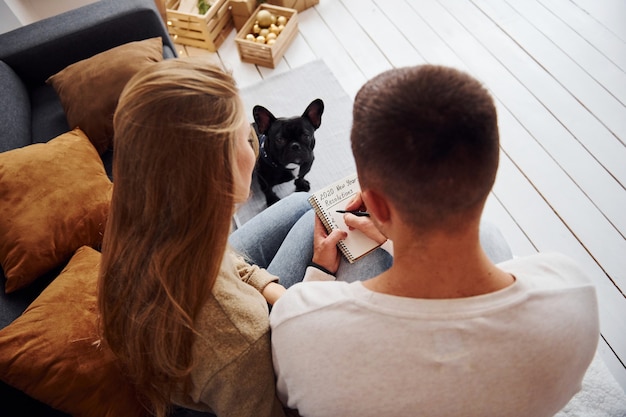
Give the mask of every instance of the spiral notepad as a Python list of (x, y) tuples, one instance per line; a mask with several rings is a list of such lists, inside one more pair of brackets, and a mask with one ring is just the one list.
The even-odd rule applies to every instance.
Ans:
[(309, 197), (309, 201), (314, 210), (324, 225), (328, 233), (337, 228), (345, 231), (349, 234), (346, 239), (339, 242), (338, 246), (340, 250), (351, 264), (361, 257), (380, 246), (377, 242), (371, 239), (358, 230), (349, 230), (343, 219), (344, 214), (337, 213), (337, 210), (344, 210), (349, 202), (360, 189), (356, 173), (354, 173), (322, 189), (315, 192)]

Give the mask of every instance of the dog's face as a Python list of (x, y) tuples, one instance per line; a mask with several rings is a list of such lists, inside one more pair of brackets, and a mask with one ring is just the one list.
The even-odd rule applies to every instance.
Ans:
[(276, 118), (271, 112), (264, 107), (258, 105), (253, 108), (253, 116), (259, 134), (266, 137), (263, 147), (269, 158), (277, 165), (284, 168), (292, 164), (300, 165), (312, 162), (315, 143), (314, 134), (321, 124), (321, 118), (324, 108), (322, 99), (317, 99), (310, 103), (301, 116)]

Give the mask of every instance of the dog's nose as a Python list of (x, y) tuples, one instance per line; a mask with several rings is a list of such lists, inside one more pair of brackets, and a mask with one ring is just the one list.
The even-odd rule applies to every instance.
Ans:
[(291, 150), (294, 151), (299, 151), (301, 149), (301, 145), (299, 143), (295, 142), (291, 144)]

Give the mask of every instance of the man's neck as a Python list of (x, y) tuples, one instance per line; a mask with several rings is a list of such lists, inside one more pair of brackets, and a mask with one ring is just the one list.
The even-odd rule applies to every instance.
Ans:
[(495, 266), (488, 258), (480, 246), (477, 229), (463, 233), (447, 235), (442, 233), (434, 234), (422, 239), (415, 239), (414, 235), (404, 233), (394, 239), (394, 265), (386, 272), (370, 280), (364, 282), (365, 287), (373, 291), (412, 298), (445, 299), (469, 297), (494, 292), (511, 285), (514, 281), (513, 277)]

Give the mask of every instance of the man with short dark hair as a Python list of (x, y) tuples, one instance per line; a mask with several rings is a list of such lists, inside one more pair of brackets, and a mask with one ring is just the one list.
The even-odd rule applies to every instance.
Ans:
[[(363, 282), (308, 282), (292, 286), (274, 306), (271, 317), (273, 351), (279, 398), (303, 416), (447, 416), (480, 417), (493, 416), (546, 417), (555, 415), (581, 387), (582, 378), (595, 353), (599, 336), (599, 320), (595, 290), (575, 262), (559, 254), (541, 254), (494, 264), (485, 253), (478, 236), (482, 210), (494, 182), (498, 164), (499, 142), (496, 110), (491, 96), (477, 80), (455, 69), (428, 65), (390, 70), (365, 83), (355, 98), (351, 140), (362, 192), (346, 209), (366, 208), (371, 217), (345, 216), (346, 223), (381, 241), (388, 239), (393, 242), (393, 265), (386, 272)], [(345, 236), (339, 232), (326, 235), (319, 221), (316, 226), (314, 263), (334, 273), (339, 255), (326, 249)], [(306, 273), (326, 274), (318, 270)]]

